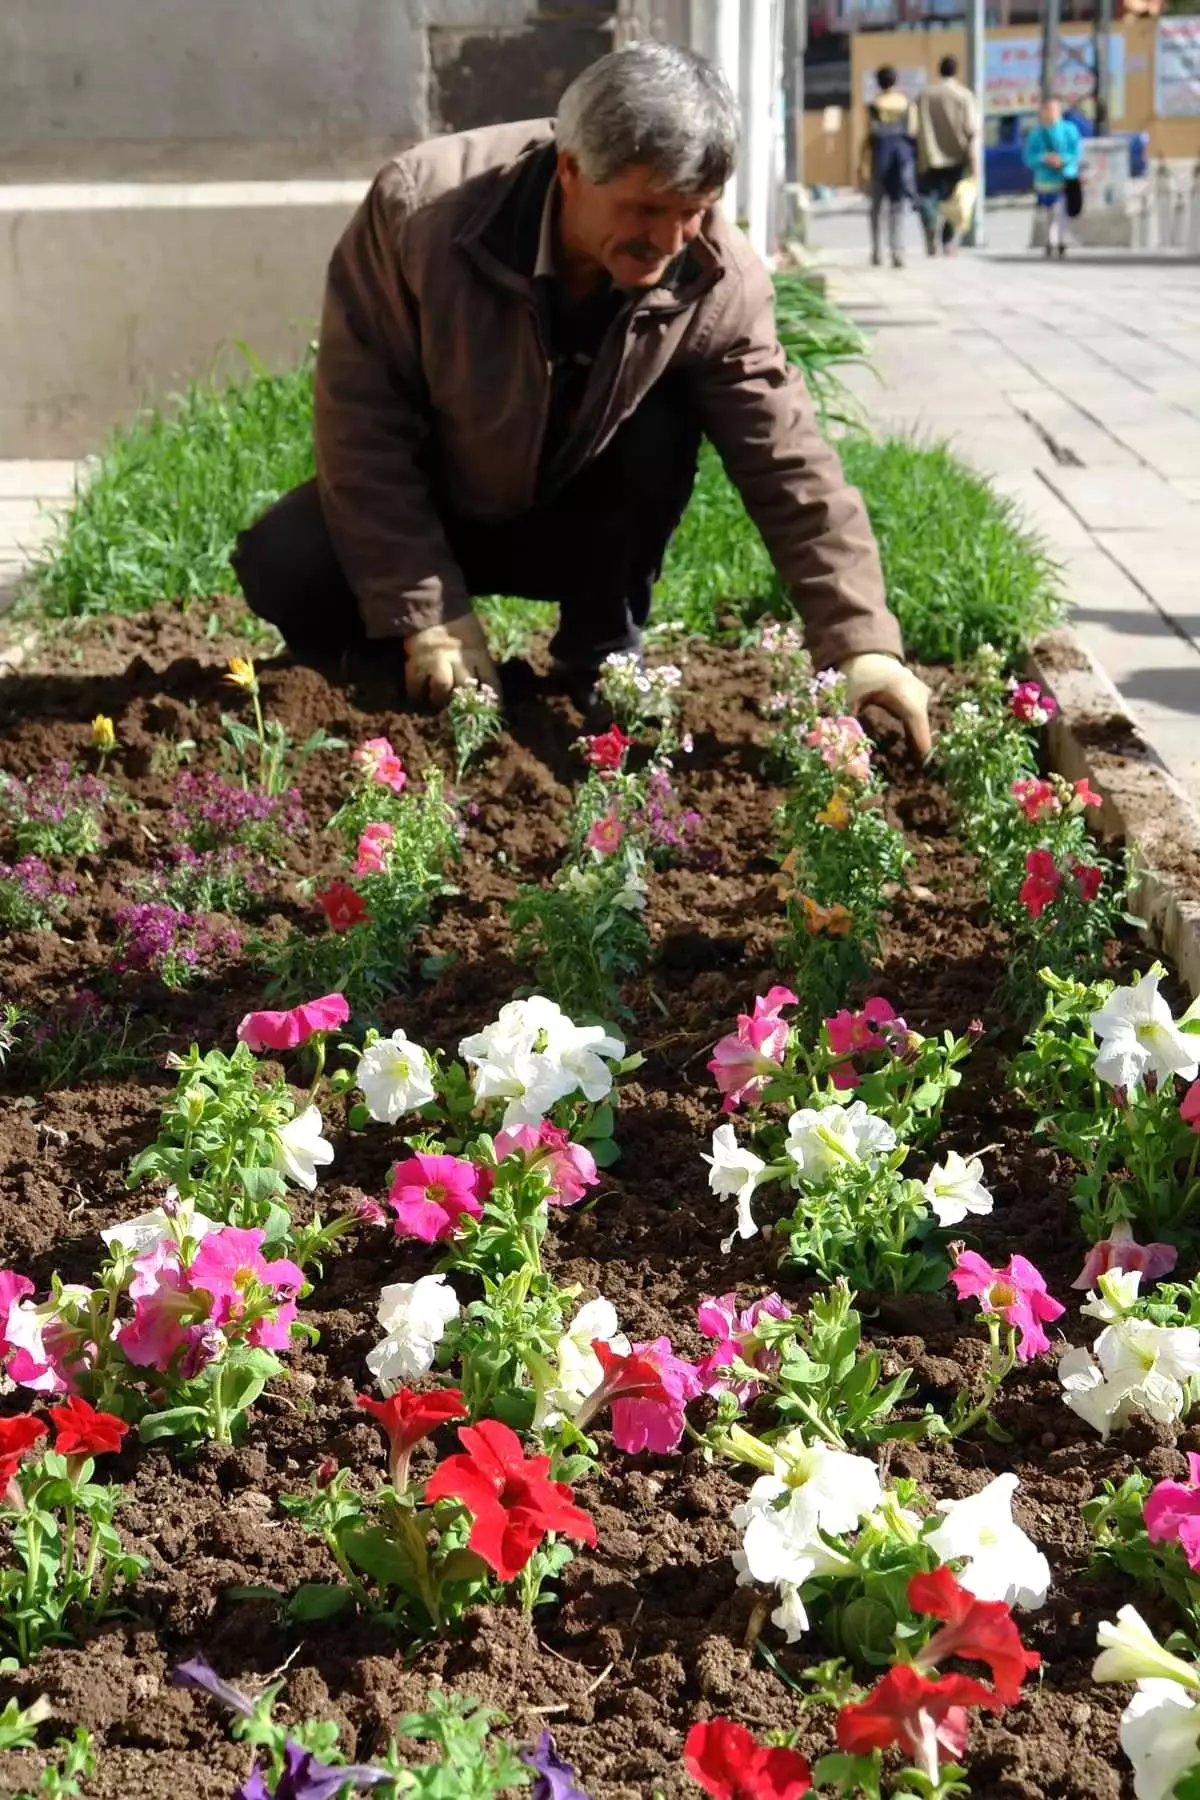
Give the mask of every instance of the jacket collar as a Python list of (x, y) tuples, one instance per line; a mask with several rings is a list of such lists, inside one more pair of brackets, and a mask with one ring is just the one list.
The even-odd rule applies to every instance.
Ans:
[[(531, 294), (547, 198), (555, 174), (556, 152), (553, 141), (534, 140), (516, 161), (499, 171), (494, 189), (464, 218), (453, 239), (482, 270), (509, 287)], [(695, 302), (715, 284), (725, 272), (722, 260), (711, 239), (702, 232), (670, 265), (661, 284), (636, 298), (634, 311), (676, 312)]]

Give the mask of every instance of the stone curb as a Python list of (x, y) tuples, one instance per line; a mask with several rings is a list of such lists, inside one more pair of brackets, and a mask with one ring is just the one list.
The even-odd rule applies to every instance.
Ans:
[(1070, 628), (1058, 629), (1039, 640), (1026, 656), (1027, 671), (1055, 696), (1059, 710), (1048, 728), (1050, 763), (1072, 782), (1086, 776), (1104, 797), (1097, 828), (1102, 838), (1123, 840), (1129, 850), (1134, 877), (1130, 908), (1147, 922), (1147, 937), (1170, 958), (1192, 995), (1200, 994), (1200, 814), (1134, 722), (1111, 679)]
[(0, 678), (20, 668), (42, 638), (40, 628), (32, 627), (19, 638), (8, 644), (0, 644)]

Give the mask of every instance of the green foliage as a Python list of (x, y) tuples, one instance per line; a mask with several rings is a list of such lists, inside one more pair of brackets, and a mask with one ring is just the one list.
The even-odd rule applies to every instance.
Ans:
[(42, 1770), (36, 1794), (22, 1793), (13, 1796), (13, 1800), (76, 1800), (80, 1794), (79, 1777), (87, 1777), (95, 1772), (96, 1760), (90, 1732), (80, 1725), (71, 1737), (60, 1737), (55, 1741), (60, 1760), (47, 1764)]
[(946, 1262), (933, 1235), (935, 1227), (920, 1183), (899, 1173), (909, 1147), (903, 1144), (872, 1162), (840, 1163), (819, 1181), (805, 1187), (793, 1214), (775, 1224), (775, 1234), (787, 1240), (783, 1259), (815, 1271), (828, 1281), (843, 1274), (853, 1288), (888, 1293), (937, 1291), (946, 1281)]
[(1157, 1590), (1173, 1604), (1185, 1627), (1166, 1642), (1173, 1653), (1195, 1657), (1200, 1646), (1200, 1576), (1191, 1570), (1179, 1541), (1152, 1542), (1145, 1527), (1144, 1505), (1155, 1484), (1152, 1479), (1136, 1468), (1121, 1481), (1103, 1480), (1098, 1492), (1080, 1508), (1096, 1544), (1088, 1567), (1093, 1574), (1110, 1575), (1115, 1571), (1133, 1579), (1138, 1595)]
[(275, 499), (313, 474), (311, 419), (313, 358), (310, 351), (289, 371), (271, 374), (245, 346), (239, 346), (244, 366), (230, 377), (193, 383), (169, 410), (144, 412), (131, 426), (114, 429), (101, 453), (97, 469), (77, 494), (63, 530), (34, 576), (34, 591), (51, 616), (142, 611), (167, 596), (189, 601), (238, 590), (229, 559), (235, 538)]
[(839, 1448), (872, 1446), (892, 1438), (919, 1439), (927, 1434), (927, 1417), (903, 1422), (894, 1416), (909, 1387), (913, 1373), (908, 1367), (885, 1379), (881, 1355), (862, 1344), (861, 1315), (853, 1306), (850, 1285), (840, 1277), (824, 1293), (813, 1296), (806, 1313), (795, 1314), (788, 1320), (761, 1319), (755, 1333), (781, 1356), (778, 1369), (770, 1378), (770, 1400), (785, 1428), (804, 1427)]

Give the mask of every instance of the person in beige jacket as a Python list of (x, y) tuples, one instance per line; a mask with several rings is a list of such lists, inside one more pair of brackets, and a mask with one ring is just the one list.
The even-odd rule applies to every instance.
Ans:
[(854, 706), (872, 698), (899, 717), (920, 754), (929, 748), (926, 689), (903, 664), (899, 628), (886, 606), (878, 555), (863, 505), (820, 432), (803, 381), (778, 345), (769, 272), (717, 205), (736, 163), (737, 106), (717, 70), (690, 52), (644, 41), (593, 63), (566, 91), (556, 121), (490, 127), (421, 143), (385, 165), (337, 246), (330, 265), (319, 335), (315, 396), (316, 478), (284, 497), (240, 537), (233, 562), (251, 608), (279, 626), (294, 657), (323, 664), (357, 648), (394, 665), (412, 700), (440, 706), (469, 677), (499, 685), (471, 596), (505, 592), (558, 603), (560, 623), (551, 647), (559, 685), (583, 704), (606, 654), (638, 648), (665, 548), (689, 500), (702, 435), (714, 442), (802, 616), (815, 665), (843, 669)]
[(964, 177), (977, 176), (980, 151), (979, 109), (973, 92), (958, 79), (958, 60), (948, 55), (939, 63), (939, 78), (922, 89), (917, 99), (917, 153), (918, 191), (927, 252), (936, 255), (939, 237), (944, 255), (955, 249), (956, 229), (940, 212)]

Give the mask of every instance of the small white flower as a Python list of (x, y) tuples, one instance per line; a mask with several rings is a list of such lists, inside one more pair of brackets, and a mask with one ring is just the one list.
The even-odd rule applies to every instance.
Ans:
[(935, 1166), (923, 1186), (922, 1191), (939, 1225), (944, 1228), (958, 1224), (970, 1214), (982, 1216), (991, 1213), (994, 1199), (982, 1180), (983, 1166), (979, 1157), (972, 1157), (968, 1163), (957, 1151), (950, 1151), (943, 1163)]
[(1181, 1031), (1158, 987), (1161, 972), (1155, 967), (1134, 985), (1115, 989), (1102, 1008), (1089, 1019), (1099, 1044), (1093, 1070), (1100, 1081), (1133, 1090), (1150, 1069), (1163, 1081), (1177, 1074), (1190, 1082), (1200, 1071), (1200, 1039)]
[(743, 1534), (741, 1547), (732, 1554), (740, 1585), (757, 1583), (780, 1587), (783, 1601), (774, 1620), (786, 1631), (789, 1642), (794, 1642), (807, 1627), (807, 1617), (798, 1593), (804, 1582), (816, 1576), (849, 1572), (855, 1566), (824, 1543), (812, 1522), (814, 1508), (777, 1476), (763, 1475), (755, 1481), (745, 1502), (734, 1508), (730, 1520)]
[(1137, 1269), (1124, 1270), (1115, 1267), (1107, 1270), (1099, 1277), (1096, 1290), (1090, 1293), (1087, 1300), (1081, 1307), (1081, 1313), (1109, 1324), (1124, 1317), (1137, 1301), (1142, 1272)]
[(820, 1440), (807, 1442), (800, 1428), (791, 1431), (773, 1445), (778, 1474), (787, 1482), (798, 1517), (805, 1513), (811, 1519), (811, 1536), (819, 1529), (836, 1536), (851, 1531), (881, 1504), (883, 1493), (876, 1465), (871, 1460), (833, 1448)]
[(607, 1344), (618, 1354), (628, 1354), (631, 1347), (628, 1338), (620, 1332), (616, 1309), (608, 1299), (600, 1297), (581, 1306), (556, 1346), (557, 1382), (546, 1394), (539, 1396), (534, 1429), (555, 1424), (563, 1417), (574, 1418), (603, 1381), (603, 1368), (592, 1347), (597, 1340)]
[(1097, 1629), (1097, 1644), (1102, 1652), (1093, 1665), (1092, 1678), (1098, 1682), (1127, 1682), (1148, 1679), (1164, 1679), (1192, 1690), (1200, 1690), (1200, 1675), (1195, 1666), (1172, 1654), (1160, 1645), (1141, 1616), (1132, 1605), (1125, 1605), (1118, 1611), (1117, 1622), (1102, 1620)]
[(421, 1277), (417, 1282), (388, 1285), (382, 1290), (376, 1319), (387, 1335), (367, 1354), (366, 1363), (384, 1395), (430, 1371), (447, 1325), (460, 1316), (459, 1302), (442, 1274)]
[(1187, 1382), (1200, 1374), (1200, 1329), (1193, 1327), (1164, 1327), (1143, 1319), (1125, 1318), (1101, 1332), (1094, 1347), (1094, 1355), (1108, 1384), (1122, 1397), (1160, 1423), (1169, 1423), (1183, 1415), (1187, 1399)]
[(137, 1256), (145, 1254), (167, 1241), (177, 1242), (186, 1237), (198, 1241), (218, 1227), (218, 1222), (197, 1210), (191, 1200), (180, 1203), (173, 1220), (161, 1207), (156, 1207), (127, 1221), (101, 1231), (100, 1238), (110, 1249), (121, 1248)]
[(1134, 1767), (1134, 1790), (1137, 1800), (1170, 1800), (1182, 1776), (1200, 1765), (1200, 1707), (1172, 1681), (1150, 1679), (1139, 1681), (1138, 1689), (1121, 1715), (1120, 1746)]
[(819, 1110), (809, 1108), (796, 1111), (789, 1120), (786, 1150), (806, 1183), (818, 1183), (838, 1165), (872, 1163), (896, 1147), (896, 1134), (887, 1122), (871, 1112), (861, 1100), (847, 1106), (832, 1105)]
[(1077, 1346), (1066, 1351), (1059, 1360), (1058, 1371), (1065, 1405), (1106, 1438), (1113, 1430), (1122, 1428), (1132, 1415), (1133, 1407), (1129, 1399), (1110, 1385), (1086, 1348)]
[(602, 1101), (611, 1090), (613, 1079), (609, 1062), (623, 1058), (626, 1045), (600, 1027), (577, 1027), (554, 1002), (542, 996), (507, 1003), (493, 1025), (460, 1041), (459, 1053), (475, 1067), (474, 1093), (477, 1104), (500, 1098), (507, 1102), (502, 1124), (505, 1129), (521, 1124), (538, 1125), (556, 1102), (581, 1091), (590, 1103)]
[(734, 1234), (722, 1241), (721, 1250), (727, 1255), (736, 1236), (746, 1239), (756, 1235), (758, 1229), (751, 1211), (752, 1196), (767, 1166), (761, 1158), (737, 1143), (734, 1126), (724, 1123), (713, 1131), (712, 1154), (701, 1153), (702, 1159), (710, 1165), (709, 1184), (711, 1191), (719, 1197), (735, 1197), (737, 1202), (737, 1223)]
[(924, 1539), (944, 1563), (964, 1559), (967, 1565), (958, 1577), (962, 1586), (981, 1601), (1000, 1601), (1034, 1611), (1043, 1605), (1050, 1582), (1050, 1570), (1045, 1556), (1012, 1518), (1011, 1503), (1019, 1481), (1013, 1473), (998, 1476), (977, 1493), (957, 1501), (944, 1501), (937, 1503), (944, 1520)]
[(798, 1589), (794, 1584), (785, 1581), (779, 1583), (780, 1604), (771, 1612), (771, 1622), (784, 1633), (788, 1644), (797, 1642), (808, 1628), (808, 1617)]
[(436, 1092), (432, 1076), (431, 1059), (423, 1048), (410, 1040), (401, 1028), (386, 1037), (380, 1038), (363, 1053), (356, 1070), (355, 1080), (364, 1097), (370, 1116), (377, 1121), (393, 1125), (406, 1113), (416, 1111), (434, 1100)]
[(318, 1107), (314, 1104), (308, 1106), (294, 1118), (277, 1130), (274, 1166), (295, 1183), (310, 1192), (316, 1189), (318, 1167), (330, 1164), (334, 1158), (333, 1146), (322, 1134), (322, 1119)]

